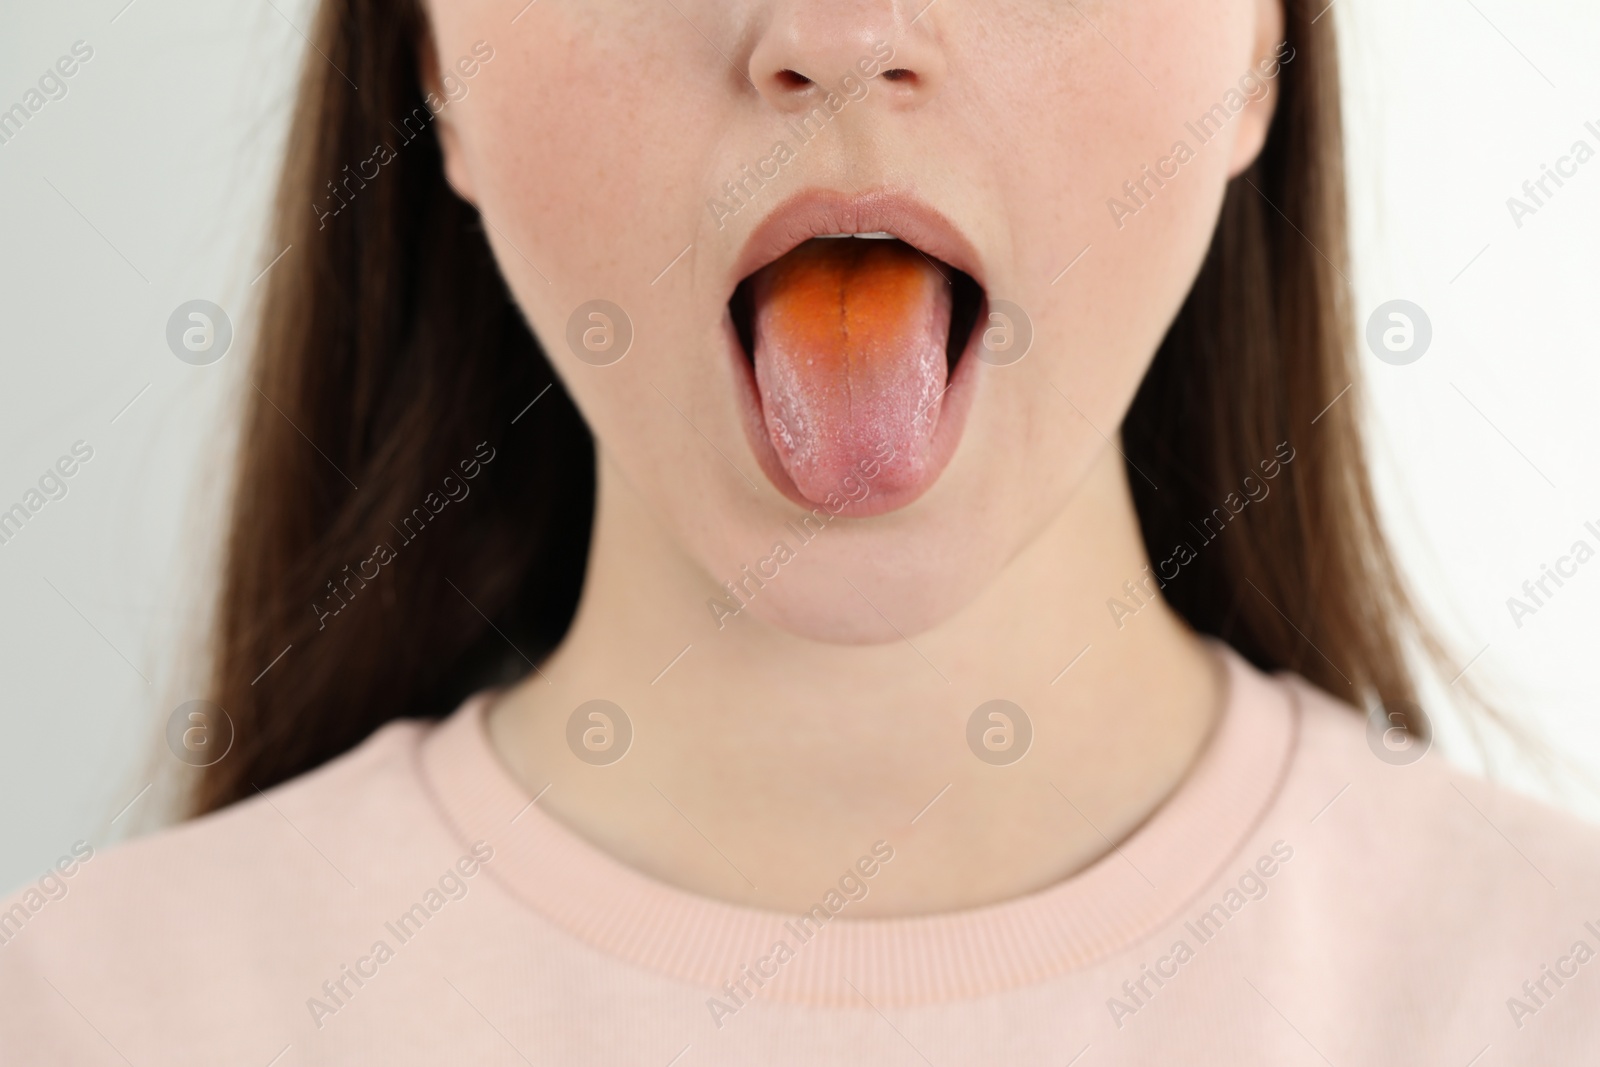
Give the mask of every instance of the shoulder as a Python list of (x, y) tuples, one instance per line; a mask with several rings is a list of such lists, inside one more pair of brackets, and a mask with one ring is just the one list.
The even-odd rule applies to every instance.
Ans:
[[(1436, 1035), (1452, 1026), (1488, 1035), (1461, 1058), (1469, 1059), (1485, 1041), (1552, 1055), (1600, 1038), (1600, 828), (1458, 768), (1437, 751), (1384, 745), (1382, 725), (1296, 678), (1285, 678), (1298, 706), (1298, 739), (1268, 831), (1295, 849), (1282, 884), (1286, 907), (1277, 911), (1284, 953), (1324, 975), (1331, 996), (1349, 995), (1351, 1012), (1381, 1000), (1404, 1010), (1394, 1024)], [(1404, 1044), (1405, 1033), (1384, 1037)]]
[(1498, 858), (1486, 868), (1453, 870), (1451, 879), (1490, 887), (1511, 881), (1558, 882), (1594, 887), (1600, 872), (1600, 827), (1452, 764), (1444, 754), (1424, 743), (1410, 742), (1297, 677), (1287, 678), (1299, 708), (1299, 734), (1290, 775), (1295, 789), (1314, 791), (1302, 799), (1313, 802), (1325, 790), (1326, 807), (1313, 810), (1311, 826), (1327, 826), (1326, 834), (1359, 834), (1372, 848), (1404, 850), (1407, 855), (1444, 862)]
[(419, 722), (390, 723), (354, 750), (317, 770), (220, 811), (136, 841), (102, 849), (84, 846), (70, 874), (25, 886), (0, 905), (0, 996), (22, 1022), (21, 1047), (62, 1055), (116, 1034), (137, 1048), (140, 1037), (178, 1026), (201, 1047), (238, 1047), (226, 1038), (304, 1015), (303, 1005), (282, 997), (284, 987), (316, 989), (317, 950), (400, 877), (411, 890), (462, 851), (435, 813), (416, 769), (417, 747), (427, 728)]
[(227, 896), (232, 903), (280, 901), (308, 882), (338, 884), (344, 877), (340, 867), (354, 865), (383, 842), (387, 822), (402, 815), (417, 791), (412, 765), (421, 723), (391, 723), (350, 752), (310, 772), (216, 812), (171, 826), (150, 836), (110, 846), (82, 845), (78, 869), (65, 882), (59, 900), (71, 902), (69, 908), (29, 907), (26, 920), (14, 911), (17, 898), (36, 905), (26, 886), (7, 903), (7, 912), (21, 928), (0, 927), (0, 934), (23, 944), (25, 934), (57, 930), (70, 924), (50, 921), (58, 911), (73, 911), (72, 926), (134, 912), (156, 919), (168, 908), (192, 909), (210, 897)]

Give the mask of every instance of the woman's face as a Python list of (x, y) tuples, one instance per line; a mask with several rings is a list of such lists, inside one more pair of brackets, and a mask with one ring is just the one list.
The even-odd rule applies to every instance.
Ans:
[[(452, 185), (481, 209), (496, 257), (520, 306), (596, 436), (607, 473), (622, 478), (705, 577), (708, 595), (754, 571), (768, 579), (749, 611), (798, 634), (838, 642), (882, 641), (928, 629), (961, 609), (1060, 512), (1109, 444), (1209, 245), (1226, 182), (1256, 155), (1272, 110), (1269, 89), (1287, 62), (1277, 0), (585, 0), (430, 0), (439, 127)], [(895, 239), (826, 238), (870, 230)]]

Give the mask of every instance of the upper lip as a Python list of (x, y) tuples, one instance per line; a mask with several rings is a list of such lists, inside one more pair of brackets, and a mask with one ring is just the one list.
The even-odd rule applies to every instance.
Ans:
[(734, 265), (729, 288), (815, 236), (887, 232), (929, 256), (971, 276), (982, 287), (984, 278), (979, 256), (970, 241), (950, 220), (929, 204), (909, 195), (886, 191), (858, 195), (813, 188), (792, 195), (761, 220), (750, 235)]

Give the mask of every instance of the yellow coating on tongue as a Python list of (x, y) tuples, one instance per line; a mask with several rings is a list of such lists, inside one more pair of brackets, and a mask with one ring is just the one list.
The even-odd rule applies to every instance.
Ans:
[(858, 363), (892, 356), (904, 346), (908, 326), (926, 317), (932, 266), (915, 250), (897, 241), (850, 239), (810, 241), (771, 266), (762, 279), (762, 331), (782, 333), (786, 350), (806, 352), (807, 362), (821, 381), (871, 370)]

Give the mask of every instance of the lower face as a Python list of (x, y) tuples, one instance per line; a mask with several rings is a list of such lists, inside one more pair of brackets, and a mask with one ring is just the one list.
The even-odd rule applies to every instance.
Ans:
[(1206, 251), (1253, 106), (1229, 106), (1263, 88), (1258, 0), (985, 0), (943, 0), (917, 16), (894, 5), (792, 0), (541, 0), (429, 0), (436, 54), (450, 76), (444, 111), (452, 182), (478, 206), (510, 288), (595, 435), (603, 455), (713, 587), (775, 551), (807, 512), (829, 526), (749, 608), (766, 621), (816, 640), (865, 643), (897, 637), (848, 598), (848, 578), (904, 633), (923, 632), (956, 614), (1063, 511), (1119, 424)]

